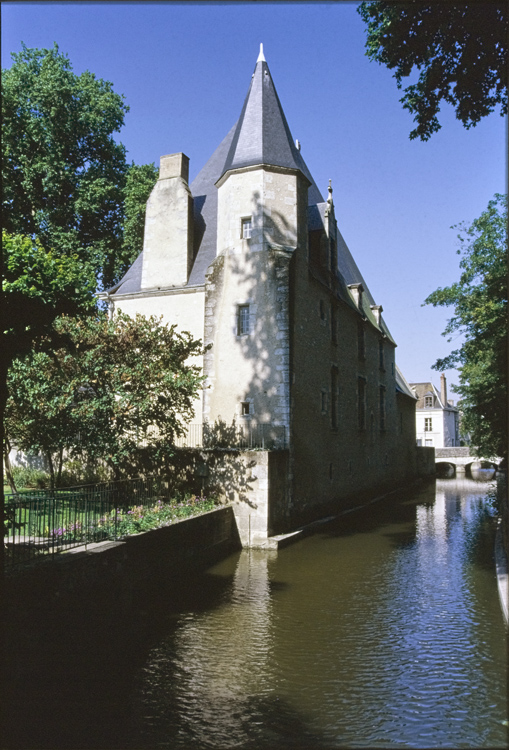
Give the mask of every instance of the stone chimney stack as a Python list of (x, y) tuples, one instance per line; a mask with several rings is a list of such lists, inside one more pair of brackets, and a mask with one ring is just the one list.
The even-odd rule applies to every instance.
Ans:
[(153, 289), (186, 285), (193, 258), (193, 201), (188, 184), (189, 160), (183, 152), (161, 156), (159, 178), (148, 200), (146, 210), (143, 259), (141, 285), (142, 289)]
[(444, 374), (442, 372), (441, 377), (441, 400), (444, 407), (448, 406), (447, 397), (447, 393), (446, 378)]

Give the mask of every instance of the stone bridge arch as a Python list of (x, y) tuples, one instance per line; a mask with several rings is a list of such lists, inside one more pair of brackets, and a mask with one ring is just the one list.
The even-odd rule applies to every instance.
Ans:
[(492, 469), (497, 470), (501, 463), (502, 459), (498, 457), (480, 458), (470, 455), (470, 447), (435, 448), (435, 465), (438, 476), (448, 478), (457, 475), (462, 476), (483, 469)]

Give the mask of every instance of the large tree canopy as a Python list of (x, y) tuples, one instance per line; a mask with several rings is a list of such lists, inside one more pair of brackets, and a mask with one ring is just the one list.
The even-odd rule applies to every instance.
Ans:
[(89, 71), (75, 75), (68, 59), (55, 44), (52, 49), (28, 49), (24, 44), (21, 52), (12, 55), (14, 62), (10, 68), (2, 71), (3, 225), (9, 232), (38, 238), (43, 248), (76, 255), (94, 267), (98, 286), (110, 286), (118, 276), (117, 255), (122, 245), (123, 193), (127, 168), (124, 147), (113, 139), (113, 134), (121, 129), (128, 108), (120, 95), (114, 92), (110, 83), (97, 78)]
[(73, 255), (60, 255), (51, 249), (44, 249), (39, 241), (19, 235), (11, 235), (4, 230), (2, 234), (2, 244), (4, 324), (2, 347), (2, 370), (7, 369), (13, 360), (28, 353), (35, 341), (45, 337), (50, 347), (56, 332), (53, 327), (54, 319), (63, 314), (72, 315), (91, 312), (95, 309), (93, 269)]
[(52, 353), (36, 350), (14, 362), (9, 373), (8, 384), (9, 395), (5, 417), (7, 438), (21, 450), (42, 452), (48, 460), (53, 482), (58, 483), (64, 449), (69, 456), (79, 456), (88, 461), (105, 461), (116, 474), (137, 475), (142, 470), (158, 470), (172, 457), (175, 440), (193, 416), (193, 401), (202, 382), (200, 368), (188, 360), (202, 351), (202, 345), (187, 332), (177, 333), (175, 326), (163, 325), (157, 318), (138, 315), (133, 319), (119, 312), (111, 321), (101, 314), (82, 319), (63, 317), (55, 321), (55, 329), (70, 340), (71, 346), (56, 348)]
[(144, 227), (146, 204), (159, 175), (159, 169), (153, 164), (137, 165), (132, 162), (127, 171), (124, 193), (124, 217), (122, 250), (117, 257), (117, 273), (120, 278), (128, 269), (143, 249)]
[(458, 366), (460, 385), (454, 389), (460, 396), (459, 405), (463, 413), (463, 430), (470, 433), (472, 442), (482, 457), (499, 456), (507, 458), (508, 398), (507, 366), (508, 362), (507, 317), (507, 196), (496, 194), (482, 215), (469, 226), (461, 225), (459, 235), (462, 273), (459, 282), (434, 292), (426, 299), (425, 304), (454, 307), (454, 317), (450, 319), (444, 333), (445, 337), (460, 331), (464, 336), (464, 344), (447, 357), (436, 362), (434, 368), (440, 371)]
[(393, 70), (398, 88), (402, 88), (402, 79), (410, 76), (415, 68), (420, 72), (417, 82), (406, 87), (401, 101), (404, 107), (412, 113), (417, 126), (410, 134), (410, 139), (428, 140), (441, 126), (437, 118), (442, 100), (454, 106), (457, 117), (466, 128), (473, 126), (499, 106), (502, 115), (507, 114), (507, 45), (509, 30), (509, 14), (506, 2), (428, 3), (421, 0), (406, 3), (378, 1), (362, 3), (358, 10), (367, 26), (366, 55)]

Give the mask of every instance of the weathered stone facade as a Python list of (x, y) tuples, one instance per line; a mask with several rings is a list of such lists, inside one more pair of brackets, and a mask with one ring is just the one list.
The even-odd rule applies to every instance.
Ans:
[[(247, 546), (266, 546), (269, 535), (289, 529), (296, 522), (358, 503), (359, 497), (376, 494), (415, 477), (419, 471), (415, 445), (415, 398), (395, 364), (395, 344), (382, 317), (382, 307), (375, 303), (337, 227), (331, 185), (324, 200), (292, 138), (263, 55), (259, 57), (240, 119), (189, 187), (187, 183), (187, 157), (180, 153), (162, 157), (160, 178), (148, 202), (144, 251), (122, 281), (109, 292), (109, 299), (126, 312), (156, 313), (202, 340), (209, 347), (200, 361), (205, 377), (202, 402), (196, 405), (196, 421), (208, 425), (273, 426), (285, 431), (283, 450), (250, 452), (256, 468), (256, 497), (236, 497), (234, 506), (242, 542)], [(216, 456), (207, 484), (219, 470)]]

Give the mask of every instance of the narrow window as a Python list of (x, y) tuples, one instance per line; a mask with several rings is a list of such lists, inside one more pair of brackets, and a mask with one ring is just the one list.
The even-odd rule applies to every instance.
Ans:
[(358, 327), (358, 335), (357, 339), (358, 341), (358, 358), (362, 360), (365, 359), (365, 334), (363, 322), (359, 322)]
[(380, 370), (385, 370), (385, 366), (384, 347), (384, 342), (380, 338), (379, 343), (379, 366)]
[(360, 430), (364, 430), (366, 427), (366, 382), (364, 378), (360, 377), (358, 379), (358, 426)]
[(338, 426), (338, 371), (337, 367), (332, 367), (331, 370), (331, 427), (336, 430)]
[(428, 432), (431, 431), (432, 431), (432, 418), (425, 418), (424, 423), (425, 421), (424, 430)]
[(379, 400), (380, 422), (380, 430), (386, 430), (386, 390), (384, 386), (379, 387)]
[(237, 313), (237, 335), (241, 336), (249, 333), (249, 305), (239, 305)]
[(247, 239), (251, 238), (252, 228), (252, 217), (247, 217), (242, 219), (241, 230), (241, 235), (242, 239)]
[(325, 320), (325, 308), (324, 301), (322, 300), (320, 300), (319, 308), (320, 314), (320, 318), (321, 320)]
[(248, 416), (250, 413), (250, 403), (248, 402), (242, 402), (241, 405), (241, 415), (244, 416)]
[(336, 345), (337, 343), (337, 323), (336, 312), (334, 304), (335, 303), (331, 303), (330, 317), (331, 333), (331, 342)]
[(327, 412), (327, 394), (325, 390), (321, 390), (321, 410), (322, 414), (326, 414)]

